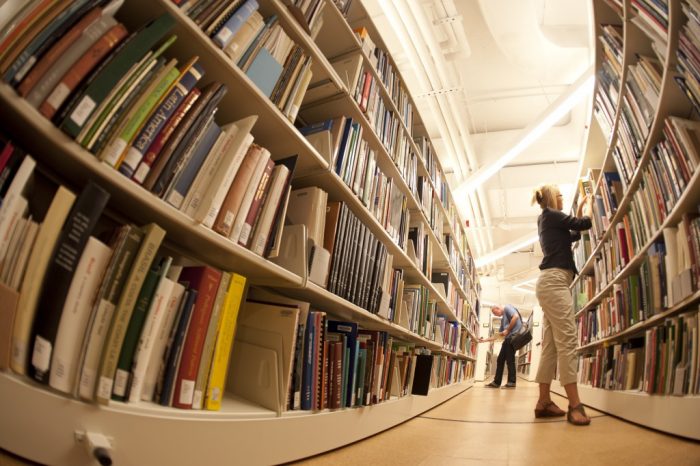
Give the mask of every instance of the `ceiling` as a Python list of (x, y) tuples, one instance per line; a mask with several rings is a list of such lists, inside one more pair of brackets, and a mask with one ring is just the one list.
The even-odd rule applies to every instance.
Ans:
[[(505, 154), (515, 154), (514, 147), (580, 85), (587, 72), (590, 77), (594, 58), (594, 40), (591, 2), (580, 0), (362, 0), (408, 86), (446, 172), (464, 219), (468, 222), (469, 241), (477, 258), (483, 259), (536, 234), (536, 219), (540, 209), (529, 205), (533, 188), (542, 183), (559, 183), (565, 198), (565, 206), (570, 205), (575, 182), (581, 172), (590, 121), (591, 90), (584, 92), (578, 102), (538, 138), (476, 188), (474, 181)], [(535, 303), (532, 283), (521, 284), (536, 277), (541, 253), (536, 242), (480, 268), (483, 300), (501, 303), (509, 302), (527, 308)]]

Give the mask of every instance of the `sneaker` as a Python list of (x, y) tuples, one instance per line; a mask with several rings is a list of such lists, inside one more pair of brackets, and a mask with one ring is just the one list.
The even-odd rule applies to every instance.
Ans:
[(514, 389), (516, 388), (516, 384), (514, 383), (508, 383), (502, 387), (500, 388), (505, 389)]
[(486, 388), (498, 388), (501, 386), (495, 383), (496, 382), (492, 382), (484, 386)]

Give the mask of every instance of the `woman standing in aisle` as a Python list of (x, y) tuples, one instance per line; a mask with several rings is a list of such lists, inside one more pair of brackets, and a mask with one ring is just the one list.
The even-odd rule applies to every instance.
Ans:
[[(561, 193), (556, 185), (544, 185), (535, 191), (532, 202), (538, 204), (543, 211), (538, 218), (538, 234), (544, 257), (539, 267), (541, 272), (536, 285), (536, 295), (544, 314), (542, 349), (536, 380), (539, 385), (539, 398), (535, 410), (535, 417), (553, 417), (566, 415), (569, 423), (576, 425), (588, 425), (590, 421), (580, 400), (577, 388), (577, 329), (575, 323), (572, 293), (569, 287), (576, 272), (571, 244), (580, 238), (579, 232), (591, 228), (589, 199), (585, 198), (579, 204), (576, 217), (562, 213), (563, 202)], [(550, 387), (558, 363), (559, 369), (559, 379), (567, 394), (569, 402), (568, 413), (563, 411), (550, 399)]]

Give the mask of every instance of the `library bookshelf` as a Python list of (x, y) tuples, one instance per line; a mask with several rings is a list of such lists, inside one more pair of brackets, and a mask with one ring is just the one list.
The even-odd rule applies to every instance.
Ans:
[[(333, 169), (331, 155), (312, 144), (253, 81), (171, 0), (125, 1), (115, 17), (131, 31), (153, 18), (166, 13), (175, 18), (173, 31), (179, 38), (166, 53), (183, 63), (195, 55), (206, 72), (201, 84), (223, 82), (229, 90), (219, 105), (216, 119), (221, 125), (257, 114), (252, 132), (256, 143), (268, 149), (275, 161), (293, 153), (298, 156), (291, 187), (317, 186), (328, 192), (328, 199), (343, 202), (393, 257), (393, 268), (403, 270), (403, 281), (423, 287), (438, 314), (457, 325), (451, 346), (410, 330), (405, 322), (384, 319), (310, 281), (305, 270), (287, 269), (214, 232), (105, 165), (42, 116), (7, 84), (0, 84), (0, 123), (4, 133), (35, 158), (42, 172), (58, 184), (78, 189), (93, 180), (111, 194), (107, 210), (116, 222), (157, 223), (165, 230), (168, 250), (212, 267), (246, 276), (248, 286), (261, 287), (309, 304), (335, 318), (357, 323), (362, 329), (384, 331), (396, 340), (428, 351), (458, 368), (451, 376), (437, 375), (426, 396), (408, 394), (365, 407), (276, 412), (227, 391), (219, 411), (181, 410), (148, 402), (93, 404), (74, 399), (9, 371), (0, 371), (0, 447), (28, 459), (49, 464), (91, 464), (85, 445), (85, 434), (102, 433), (111, 443), (110, 457), (119, 464), (217, 464), (232, 458), (247, 464), (283, 463), (318, 454), (368, 437), (416, 416), (473, 386), (480, 288), (464, 228), (441, 167), (422, 129), (421, 119), (390, 55), (386, 55), (395, 89), (391, 92), (353, 29), (365, 26), (373, 42), (386, 51), (380, 35), (357, 0), (344, 15), (332, 0), (321, 0), (323, 25), (314, 39), (283, 0), (260, 0), (259, 12), (264, 16), (276, 15), (285, 32), (312, 60), (313, 82), (326, 81), (331, 91), (327, 98), (301, 106), (299, 123), (308, 124), (344, 114), (360, 124), (368, 145), (375, 151), (378, 169), (405, 198), (412, 220), (423, 226), (430, 260), (426, 271), (405, 245), (401, 246), (377, 217)], [(378, 133), (331, 62), (340, 55), (361, 54), (363, 68), (374, 81), (377, 97), (394, 117), (395, 126), (405, 143), (401, 154)], [(433, 283), (429, 271), (445, 272), (449, 278), (449, 291)], [(401, 155), (410, 158), (416, 170), (410, 173), (396, 161)], [(424, 184), (422, 198), (416, 187), (418, 176)], [(453, 241), (448, 245), (443, 235), (448, 233)]]
[[(649, 2), (607, 0), (594, 2), (598, 79), (590, 138), (607, 141), (601, 170), (589, 172), (589, 178), (580, 185), (579, 196), (589, 188), (592, 195), (594, 229), (574, 248), (580, 274), (572, 284), (579, 332), (579, 390), (583, 404), (648, 427), (692, 439), (700, 439), (700, 431), (688, 413), (699, 413), (700, 405), (697, 389), (697, 284), (693, 276), (696, 265), (694, 219), (700, 200), (697, 173), (684, 168), (695, 160), (698, 148), (691, 142), (678, 143), (679, 134), (696, 134), (699, 108), (693, 105), (693, 91), (683, 89), (696, 87), (684, 58), (690, 49), (697, 48), (698, 42), (688, 26), (695, 10), (681, 0)], [(557, 384), (552, 390), (563, 395), (563, 388)], [(638, 86), (641, 81), (649, 85), (644, 92)]]

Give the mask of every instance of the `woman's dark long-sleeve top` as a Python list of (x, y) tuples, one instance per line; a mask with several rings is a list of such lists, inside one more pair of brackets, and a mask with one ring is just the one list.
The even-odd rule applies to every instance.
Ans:
[(571, 270), (577, 273), (571, 248), (571, 244), (581, 238), (579, 232), (591, 228), (592, 224), (591, 219), (586, 216), (580, 217), (570, 216), (556, 209), (544, 208), (538, 219), (538, 231), (540, 243), (544, 256), (539, 268), (542, 270), (550, 268), (559, 268)]

